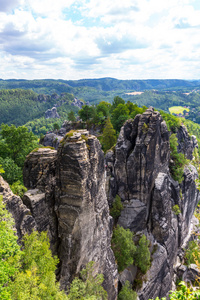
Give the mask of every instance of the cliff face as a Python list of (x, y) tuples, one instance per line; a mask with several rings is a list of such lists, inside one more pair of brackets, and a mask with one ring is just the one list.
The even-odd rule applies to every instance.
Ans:
[[(142, 287), (137, 287), (138, 296), (140, 300), (146, 300), (150, 298), (163, 297), (172, 289), (178, 274), (187, 273), (180, 262), (182, 257), (182, 249), (190, 235), (193, 223), (193, 213), (198, 201), (199, 195), (195, 185), (195, 180), (198, 176), (196, 169), (190, 163), (184, 168), (184, 181), (179, 185), (171, 176), (169, 170), (170, 151), (169, 142), (169, 134), (167, 127), (160, 114), (150, 107), (145, 113), (136, 116), (134, 120), (127, 121), (122, 128), (114, 151), (109, 151), (106, 156), (106, 172), (104, 164), (104, 156), (97, 138), (91, 135), (85, 130), (72, 131), (66, 134), (59, 144), (58, 151), (47, 148), (42, 148), (32, 152), (27, 157), (24, 168), (24, 183), (28, 190), (22, 200), (11, 192), (8, 186), (0, 176), (0, 190), (9, 210), (14, 216), (19, 239), (26, 233), (34, 229), (41, 231), (46, 230), (49, 235), (53, 253), (58, 255), (60, 263), (58, 276), (62, 287), (66, 288), (83, 266), (91, 260), (95, 261), (95, 272), (104, 273), (104, 286), (108, 293), (108, 300), (115, 300), (117, 296), (117, 289), (118, 275), (114, 257), (110, 245), (113, 223), (109, 213), (108, 202), (111, 207), (114, 198), (117, 194), (121, 197), (124, 207), (118, 220), (118, 224), (129, 229), (139, 236), (144, 233), (150, 241), (150, 250), (153, 258), (151, 267), (143, 279)], [(188, 159), (192, 159), (192, 152), (197, 145), (195, 137), (189, 137), (186, 128), (182, 125), (177, 133), (179, 145), (178, 151), (184, 153)], [(122, 284), (128, 279), (132, 284), (136, 276), (136, 267), (130, 266), (118, 276)], [(175, 205), (179, 207), (180, 213), (176, 214)]]
[[(108, 192), (109, 202), (111, 204), (116, 193), (121, 197), (124, 207), (118, 220), (118, 224), (138, 234), (144, 232), (150, 241), (150, 250), (154, 252), (152, 264), (150, 269), (147, 273), (142, 288), (138, 289), (138, 293), (140, 300), (146, 300), (150, 298), (163, 297), (167, 295), (168, 291), (172, 288), (173, 280), (176, 274), (173, 266), (176, 262), (180, 250), (190, 230), (193, 213), (198, 201), (198, 192), (195, 186), (195, 180), (198, 176), (196, 169), (191, 165), (185, 167), (184, 174), (184, 179), (181, 185), (172, 179), (169, 172), (169, 161), (170, 157), (169, 138), (167, 127), (160, 114), (149, 108), (146, 112), (141, 115), (137, 115), (135, 119), (127, 121), (122, 128), (115, 149), (115, 153), (110, 151), (107, 155), (108, 177), (110, 189)], [(181, 128), (182, 136), (182, 147), (188, 158), (191, 158), (195, 143), (194, 140), (190, 140), (185, 128)], [(181, 212), (177, 216), (174, 211), (174, 205), (178, 205)], [(132, 282), (134, 279), (134, 274), (132, 274)], [(187, 137), (184, 141), (183, 135)], [(190, 148), (186, 146), (190, 144)]]
[(26, 160), (24, 170), (24, 180), (26, 187), (30, 189), (23, 197), (24, 204), (29, 208), (39, 231), (48, 230), (49, 235), (53, 252), (57, 254), (60, 260), (59, 277), (62, 288), (67, 288), (67, 284), (73, 280), (74, 276), (78, 274), (82, 267), (90, 261), (95, 261), (95, 273), (104, 273), (104, 286), (108, 293), (110, 299), (116, 299), (117, 292), (118, 274), (113, 253), (110, 246), (112, 227), (112, 219), (109, 214), (109, 210), (105, 190), (105, 175), (104, 156), (99, 142), (94, 136), (90, 136), (86, 130), (81, 130), (65, 136), (65, 137), (60, 143), (58, 152), (47, 148), (43, 148), (29, 154)]

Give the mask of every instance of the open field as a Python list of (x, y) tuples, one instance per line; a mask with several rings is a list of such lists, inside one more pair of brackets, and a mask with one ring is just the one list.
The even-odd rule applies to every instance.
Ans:
[(179, 114), (181, 113), (182, 114), (184, 110), (189, 111), (189, 109), (181, 106), (172, 106), (174, 107), (170, 107), (169, 110), (172, 115), (172, 113)]

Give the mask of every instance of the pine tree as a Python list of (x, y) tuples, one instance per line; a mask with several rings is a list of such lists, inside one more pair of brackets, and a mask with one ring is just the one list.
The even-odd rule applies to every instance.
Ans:
[(103, 129), (102, 142), (103, 148), (104, 152), (105, 152), (111, 148), (116, 142), (116, 132), (112, 125), (111, 120), (110, 122), (110, 118), (107, 118), (104, 130)]

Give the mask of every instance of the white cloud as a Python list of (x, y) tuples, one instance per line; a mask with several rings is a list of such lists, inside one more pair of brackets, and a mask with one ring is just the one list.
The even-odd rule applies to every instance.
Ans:
[(27, 1), (19, 0), (0, 0), (0, 57), (2, 62), (0, 68), (0, 77), (7, 78), (13, 74), (12, 76), (31, 78), (61, 78), (70, 79), (75, 78), (108, 76), (122, 78), (193, 78), (200, 74), (196, 65), (199, 58), (199, 45), (200, 11), (193, 4), (194, 0), (170, 0), (166, 1), (154, 0), (109, 0), (105, 1), (99, 0), (57, 0), (31, 0)]

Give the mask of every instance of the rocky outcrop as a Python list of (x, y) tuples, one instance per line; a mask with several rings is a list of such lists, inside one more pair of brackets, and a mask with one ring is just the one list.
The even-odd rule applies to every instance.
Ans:
[(86, 104), (82, 101), (76, 98), (75, 97), (71, 105), (74, 106), (81, 108), (82, 108), (83, 104), (84, 105)]
[(59, 114), (57, 112), (57, 108), (55, 107), (51, 108), (53, 109), (48, 109), (45, 113), (45, 117), (46, 119), (53, 118), (60, 118)]
[[(190, 269), (182, 267), (183, 249), (189, 240), (194, 222), (193, 214), (199, 198), (199, 193), (195, 185), (195, 181), (198, 177), (195, 167), (190, 164), (185, 166), (183, 180), (180, 184), (171, 177), (169, 169), (170, 153), (169, 138), (170, 134), (159, 112), (150, 107), (145, 113), (136, 116), (134, 120), (128, 120), (122, 128), (115, 148), (106, 154), (106, 164), (98, 139), (85, 130), (69, 130), (70, 126), (67, 122), (61, 131), (58, 151), (46, 148), (41, 148), (30, 153), (27, 157), (24, 168), (24, 182), (28, 190), (22, 200), (18, 197), (14, 196), (5, 182), (0, 181), (0, 191), (3, 195), (8, 208), (13, 214), (16, 221), (16, 227), (20, 237), (31, 227), (40, 231), (47, 230), (50, 238), (52, 251), (60, 258), (58, 276), (64, 289), (90, 260), (95, 261), (95, 272), (103, 273), (105, 279), (104, 286), (108, 293), (108, 300), (115, 300), (117, 296), (117, 287), (118, 275), (113, 254), (110, 246), (113, 222), (109, 214), (108, 202), (111, 207), (114, 198), (118, 194), (122, 201), (124, 207), (116, 223), (134, 232), (136, 241), (144, 233), (150, 242), (150, 250), (152, 257), (151, 267), (146, 273), (140, 286), (136, 285), (138, 268), (132, 264), (119, 275), (120, 285), (124, 284), (127, 279), (135, 286), (140, 300), (146, 300), (158, 297), (165, 297), (172, 288), (179, 275), (188, 280), (196, 275), (195, 265)], [(184, 153), (188, 159), (192, 158), (193, 150), (197, 145), (194, 137), (189, 136), (183, 125), (177, 132), (179, 144), (178, 151)]]
[(105, 282), (105, 287), (109, 295), (109, 299), (115, 299), (116, 295), (115, 285), (117, 285), (117, 271), (115, 265), (114, 257), (110, 247), (110, 243), (112, 226), (112, 219), (109, 214), (109, 210), (105, 190), (105, 181), (104, 156), (99, 142), (94, 136), (90, 136), (88, 131), (80, 130), (71, 136), (66, 136), (59, 146), (56, 173), (57, 184), (56, 185), (57, 212), (59, 227), (58, 226), (59, 236), (61, 241), (59, 251), (61, 262), (61, 284), (72, 279), (80, 270), (82, 265), (84, 265), (89, 261), (96, 261), (96, 271), (104, 274)]
[(61, 136), (59, 133), (49, 132), (51, 133), (47, 133), (42, 140), (43, 141), (41, 143), (45, 146), (49, 146), (55, 148), (57, 151), (60, 142), (62, 139), (64, 135), (62, 134)]
[(176, 134), (178, 141), (178, 150), (179, 154), (180, 152), (184, 154), (185, 155), (187, 159), (192, 160), (193, 156), (193, 154), (194, 148), (198, 148), (198, 145), (196, 137), (193, 135), (190, 137), (186, 128), (183, 124), (178, 130), (177, 134)]
[[(144, 233), (150, 241), (150, 249), (153, 254), (153, 259), (151, 267), (145, 276), (142, 287), (137, 288), (138, 295), (140, 300), (148, 300), (149, 298), (164, 297), (172, 287), (176, 272), (173, 266), (176, 262), (179, 251), (191, 229), (191, 219), (198, 201), (198, 192), (195, 185), (195, 180), (198, 176), (196, 169), (191, 164), (184, 168), (184, 179), (180, 186), (177, 182), (173, 180), (169, 172), (169, 161), (170, 157), (169, 138), (169, 133), (166, 125), (158, 111), (156, 113), (153, 108), (149, 108), (146, 112), (141, 115), (137, 115), (134, 120), (130, 120), (125, 123), (121, 130), (114, 152), (109, 151), (106, 158), (107, 171), (109, 183), (106, 185), (110, 187), (107, 192), (109, 199), (109, 203), (113, 203), (113, 199), (117, 193), (122, 200), (124, 208), (118, 220), (118, 224), (138, 234)], [(186, 134), (183, 137), (182, 146), (179, 150), (185, 149), (184, 153), (189, 159), (196, 145), (194, 138), (190, 138), (186, 132), (185, 128), (179, 129)], [(131, 277), (129, 273), (127, 280)], [(187, 145), (191, 146), (187, 150)], [(177, 212), (177, 207), (180, 211)]]
[(73, 280), (74, 276), (78, 274), (82, 267), (90, 261), (95, 261), (95, 272), (104, 274), (105, 279), (103, 284), (108, 293), (110, 299), (116, 299), (117, 293), (118, 274), (113, 253), (110, 246), (111, 242), (112, 228), (112, 219), (109, 214), (109, 209), (105, 192), (105, 175), (104, 156), (99, 142), (96, 137), (89, 135), (89, 132), (85, 130), (79, 130), (67, 134), (60, 143), (58, 151), (46, 148), (42, 148), (32, 152), (27, 157), (24, 168), (24, 179), (25, 185), (29, 190), (25, 194), (23, 198), (24, 203), (30, 211), (36, 223), (36, 228), (40, 231), (47, 230), (49, 235), (52, 249), (58, 256), (60, 260), (59, 275), (61, 286), (66, 289), (68, 284)]
[(24, 234), (29, 233), (33, 230), (37, 230), (37, 226), (35, 221), (31, 214), (30, 209), (27, 208), (23, 203), (20, 197), (17, 196), (13, 194), (8, 184), (8, 183), (3, 180), (2, 176), (0, 176), (0, 194), (3, 195), (3, 201), (6, 205), (7, 210), (11, 213), (15, 221), (15, 225), (17, 232), (18, 237), (19, 239), (19, 243), (21, 243), (21, 240)]
[(53, 131), (55, 132), (50, 132), (46, 134), (42, 140), (40, 142), (42, 145), (47, 146), (54, 147), (57, 151), (60, 142), (65, 135), (65, 134), (71, 130), (74, 130), (83, 129), (86, 127), (86, 123), (84, 122), (78, 122), (64, 121), (61, 128), (58, 130)]
[(32, 215), (35, 221), (39, 232), (44, 231), (48, 231), (49, 239), (50, 237), (51, 248), (54, 254), (57, 254), (58, 240), (57, 217), (55, 211), (54, 212), (55, 202), (54, 192), (55, 186), (55, 170), (57, 154), (57, 151), (53, 150), (49, 148), (39, 148), (39, 149), (30, 153), (27, 157), (25, 162), (23, 174), (25, 186), (29, 189), (23, 197), (23, 203), (29, 208)]

